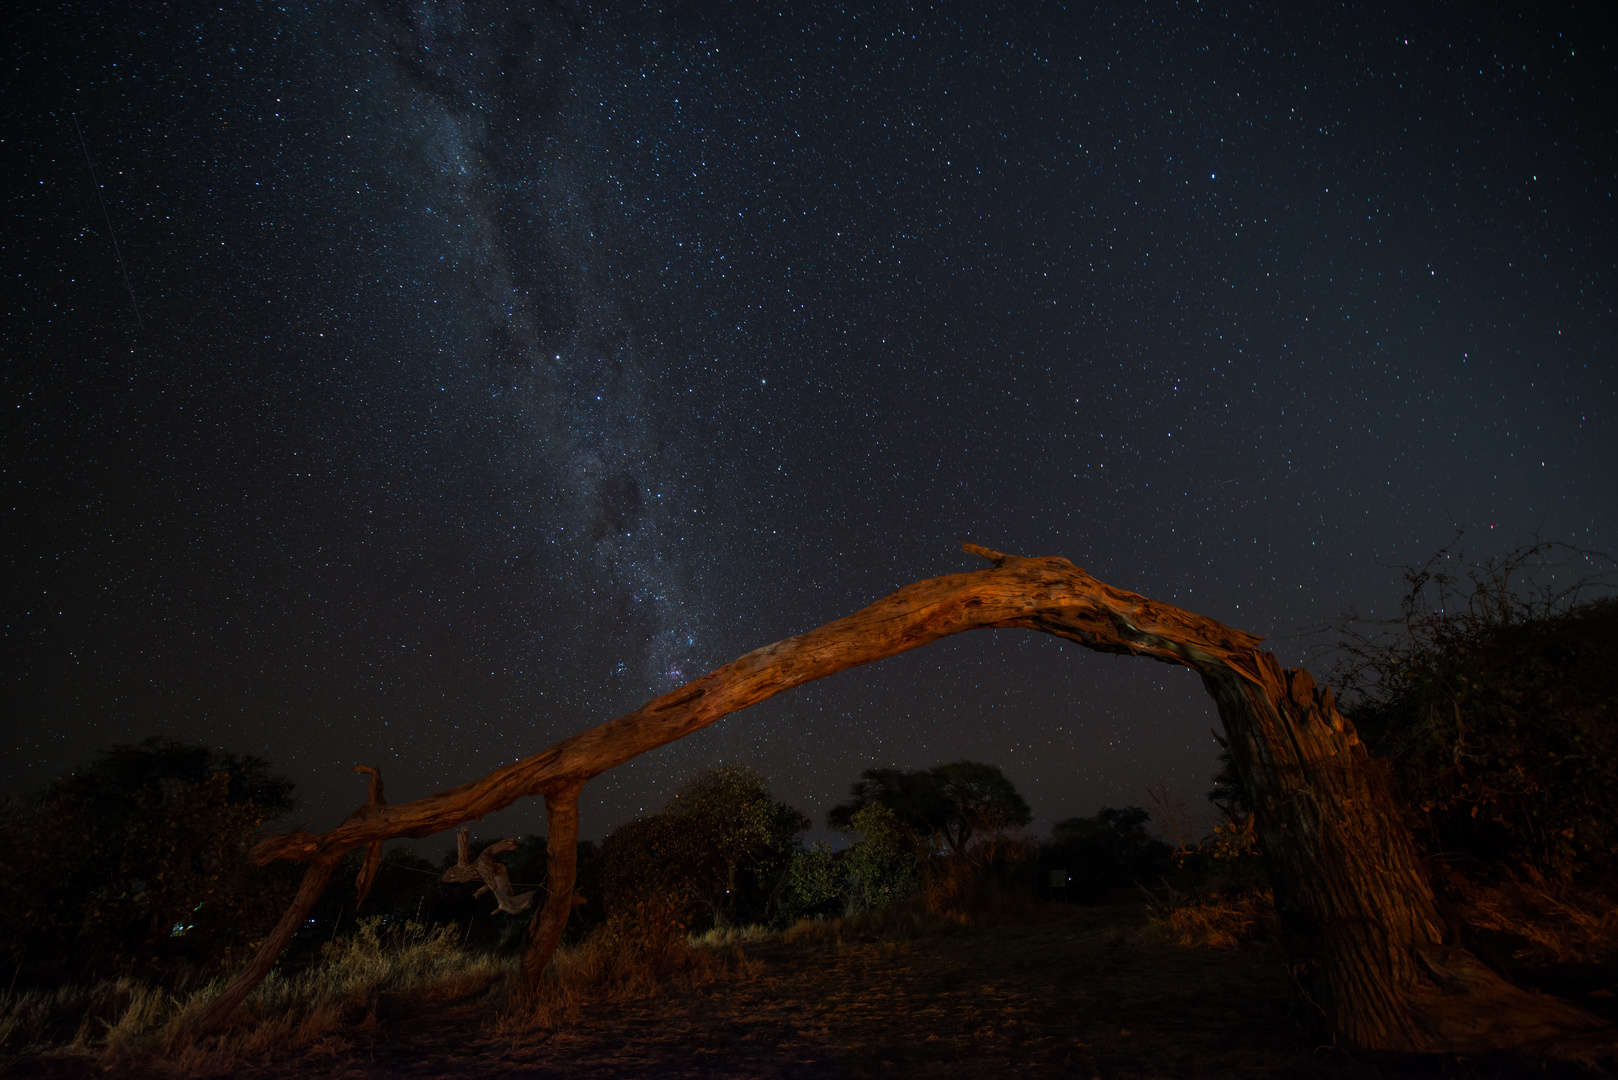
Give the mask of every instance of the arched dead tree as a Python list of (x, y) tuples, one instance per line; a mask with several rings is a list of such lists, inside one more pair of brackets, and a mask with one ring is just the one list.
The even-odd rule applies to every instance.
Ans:
[(1110, 587), (1062, 558), (1022, 558), (965, 544), (994, 567), (916, 582), (843, 619), (760, 649), (626, 714), (468, 784), (408, 803), (385, 806), (377, 795), (338, 827), (323, 834), (293, 833), (266, 838), (253, 851), (254, 860), (293, 859), (312, 863), (294, 903), (253, 961), (195, 1023), (199, 1033), (217, 1028), (272, 966), (346, 851), (390, 838), (427, 836), (508, 806), (522, 797), (544, 794), (549, 819), (547, 900), (531, 921), (522, 969), (531, 986), (538, 980), (561, 938), (574, 901), (578, 792), (589, 778), (792, 687), (974, 628), (1023, 628), (1054, 634), (1098, 651), (1139, 655), (1197, 669), (1218, 706), (1272, 875), (1293, 976), (1342, 1044), (1367, 1051), (1472, 1054), (1532, 1046), (1546, 1056), (1582, 1055), (1594, 1044), (1611, 1046), (1602, 1021), (1558, 999), (1525, 993), (1499, 977), (1447, 936), (1413, 840), (1399, 818), (1382, 770), (1332, 700), (1302, 669), (1283, 670), (1255, 636), (1198, 615)]

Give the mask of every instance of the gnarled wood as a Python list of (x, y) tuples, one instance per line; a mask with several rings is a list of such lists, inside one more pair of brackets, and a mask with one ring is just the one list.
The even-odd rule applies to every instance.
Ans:
[(464, 825), (457, 836), (458, 859), (456, 864), (444, 872), (440, 880), (451, 883), (481, 881), (481, 886), (473, 897), (489, 892), (494, 895), (497, 905), (493, 914), (503, 911), (509, 914), (520, 914), (532, 904), (533, 892), (514, 895), (506, 866), (497, 859), (499, 855), (519, 848), (519, 842), (513, 839), (502, 840), (484, 849), (474, 862), (470, 857), (470, 827)]
[(253, 852), (260, 863), (277, 858), (332, 860), (354, 847), (392, 837), (428, 835), (543, 793), (550, 816), (548, 901), (532, 921), (523, 966), (530, 984), (538, 978), (560, 940), (572, 904), (578, 791), (593, 776), (797, 685), (971, 629), (1019, 627), (1054, 634), (1095, 650), (1144, 656), (1197, 669), (1219, 706), (1239, 773), (1255, 808), (1258, 835), (1273, 872), (1276, 897), (1297, 984), (1345, 1044), (1365, 1049), (1426, 1053), (1482, 1053), (1594, 1030), (1603, 1022), (1564, 1003), (1516, 990), (1445, 938), (1429, 885), (1377, 767), (1331, 699), (1303, 670), (1283, 671), (1258, 637), (1192, 613), (1108, 586), (1062, 558), (1021, 558), (966, 544), (965, 550), (991, 560), (994, 568), (918, 581), (841, 620), (759, 649), (632, 712), (462, 786), (405, 804), (364, 807), (327, 834), (294, 833), (264, 839)]

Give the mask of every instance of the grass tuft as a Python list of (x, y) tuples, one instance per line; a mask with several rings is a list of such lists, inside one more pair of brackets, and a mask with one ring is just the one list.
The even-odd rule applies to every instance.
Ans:
[(633, 909), (613, 915), (580, 944), (560, 946), (534, 992), (513, 994), (506, 1008), (490, 1024), (493, 1034), (515, 1038), (576, 1023), (591, 1008), (653, 997), (674, 989), (685, 990), (715, 982), (748, 965), (740, 947), (745, 942), (767, 940), (771, 935), (755, 927), (710, 932), (694, 937), (689, 934), (678, 907), (644, 902)]
[(222, 979), (189, 993), (172, 995), (159, 987), (126, 978), (11, 995), (0, 1006), (0, 1048), (15, 1056), (90, 1058), (108, 1070), (164, 1056), (183, 1074), (213, 1073), (289, 1050), (325, 1049), (332, 1054), (347, 1046), (350, 1037), (375, 1027), (375, 1012), (384, 995), (402, 1002), (441, 1002), (504, 989), (515, 980), (516, 961), (460, 948), (458, 928), (451, 925), (430, 930), (411, 922), (384, 928), (380, 919), (363, 919), (354, 933), (324, 947), (317, 963), (291, 976), (276, 970), (261, 983), (222, 1033), (194, 1045), (185, 1033), (190, 1021), (225, 985)]
[(715, 927), (703, 933), (689, 935), (688, 945), (693, 948), (723, 949), (761, 943), (778, 939), (780, 935), (766, 926), (759, 924), (750, 924), (745, 926)]
[(1515, 943), (1512, 960), (1532, 964), (1601, 964), (1618, 960), (1618, 903), (1612, 895), (1593, 889), (1583, 890), (1513, 877), (1494, 882), (1469, 880), (1450, 874), (1446, 882), (1464, 923), (1475, 929), (1501, 935)]
[(1249, 939), (1271, 936), (1279, 928), (1271, 891), (1267, 889), (1261, 892), (1209, 893), (1193, 894), (1170, 891), (1166, 901), (1153, 900), (1146, 933), (1148, 937), (1161, 942), (1187, 948), (1214, 949), (1230, 949)]

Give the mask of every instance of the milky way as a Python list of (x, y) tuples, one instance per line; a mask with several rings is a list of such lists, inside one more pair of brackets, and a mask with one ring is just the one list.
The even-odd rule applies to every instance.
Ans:
[[(7, 49), (28, 99), (8, 124), (7, 557), (5, 785), (24, 790), (114, 744), (155, 732), (264, 755), (299, 782), (305, 818), (331, 823), (361, 798), (351, 764), (380, 764), (400, 800), (456, 784), (639, 704), (748, 650), (848, 613), (910, 580), (971, 567), (958, 542), (1071, 558), (1106, 580), (1267, 635), (1287, 663), (1307, 660), (1308, 632), (1348, 609), (1387, 611), (1400, 573), (1464, 531), (1473, 555), (1497, 555), (1535, 536), (1616, 548), (1614, 59), (1597, 13), (1404, 7), (1392, 15), (1125, 4), (1069, 11), (593, 7), (420, 4), (229, 10), (163, 5), (58, 10), (18, 21)], [(982, 759), (1004, 766), (1044, 821), (1142, 799), (1160, 778), (1195, 803), (1213, 769), (1215, 714), (1191, 673), (1008, 632), (949, 641), (770, 701), (591, 784), (584, 809), (587, 836), (661, 804), (680, 777), (709, 760), (754, 764), (787, 800), (819, 816), (865, 767)], [(541, 811), (519, 806), (485, 827), (543, 831)], [(105, 220), (74, 127), (98, 170)]]

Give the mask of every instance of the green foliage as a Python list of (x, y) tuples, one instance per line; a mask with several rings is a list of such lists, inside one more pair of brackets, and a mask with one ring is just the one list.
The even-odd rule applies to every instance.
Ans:
[(46, 980), (87, 971), (129, 973), (172, 979), (238, 964), (278, 916), (292, 876), (250, 866), (245, 856), (260, 825), (292, 808), (292, 784), (270, 773), (265, 760), (150, 738), (137, 745), (122, 745), (29, 798), (8, 800), (0, 812), (0, 910), (0, 943), (19, 966)]
[(1372, 637), (1350, 621), (1342, 647), (1349, 659), (1336, 673), (1350, 717), (1373, 752), (1388, 758), (1428, 848), (1507, 874), (1524, 869), (1559, 880), (1615, 877), (1618, 866), (1618, 598), (1579, 603), (1579, 590), (1589, 579), (1561, 588), (1536, 584), (1562, 567), (1550, 558), (1563, 548), (1538, 545), (1458, 572), (1448, 551), (1405, 575), (1409, 588), (1400, 617)]
[(846, 876), (845, 893), (848, 911), (881, 908), (915, 893), (920, 888), (920, 869), (916, 855), (914, 838), (894, 810), (878, 803), (865, 806), (851, 815), (851, 828), (864, 838), (846, 853), (844, 865)]
[(875, 802), (853, 813), (848, 831), (861, 833), (862, 840), (835, 854), (825, 842), (794, 853), (781, 883), (774, 922), (787, 926), (803, 918), (840, 916), (884, 907), (916, 893), (922, 885), (918, 838), (893, 810)]
[(828, 825), (845, 831), (856, 827), (853, 823), (858, 812), (874, 804), (888, 808), (903, 827), (924, 840), (942, 843), (959, 855), (976, 838), (1027, 825), (1032, 819), (1030, 807), (997, 766), (963, 760), (919, 772), (894, 769), (866, 769), (851, 789), (852, 800), (834, 807), (828, 814)]
[(825, 842), (817, 842), (808, 849), (794, 852), (785, 871), (778, 894), (773, 922), (782, 926), (789, 926), (804, 918), (822, 918), (842, 914), (846, 881), (844, 862)]
[(762, 777), (742, 766), (718, 766), (699, 773), (685, 782), (661, 813), (629, 823), (614, 832), (603, 844), (602, 880), (609, 910), (626, 909), (636, 904), (653, 902), (705, 909), (716, 924), (723, 926), (742, 918), (760, 919), (780, 877), (790, 863), (797, 837), (811, 823), (794, 809), (775, 801)]

